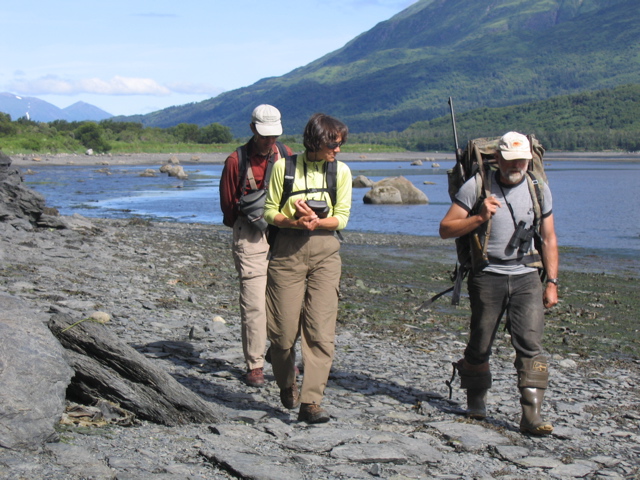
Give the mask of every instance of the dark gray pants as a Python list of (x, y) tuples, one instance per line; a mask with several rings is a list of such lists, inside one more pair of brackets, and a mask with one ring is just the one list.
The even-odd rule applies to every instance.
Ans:
[(469, 363), (477, 365), (488, 361), (491, 354), (491, 349), (503, 315), (506, 311), (507, 317), (507, 328), (511, 335), (511, 342), (519, 357), (532, 358), (542, 353), (542, 338), (544, 322), (544, 314), (542, 286), (538, 273), (534, 272), (520, 275), (504, 275), (484, 272), (477, 274), (470, 274), (468, 286), (472, 310), (469, 341), (465, 350), (465, 358)]

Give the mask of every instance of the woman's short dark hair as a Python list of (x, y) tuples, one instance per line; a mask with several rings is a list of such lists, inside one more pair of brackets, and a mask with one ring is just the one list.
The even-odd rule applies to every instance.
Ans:
[(316, 152), (322, 149), (326, 144), (336, 142), (339, 137), (342, 143), (346, 142), (348, 134), (348, 128), (344, 123), (337, 119), (328, 115), (321, 113), (315, 113), (309, 120), (305, 127), (303, 137), (303, 143), (307, 151), (312, 152)]

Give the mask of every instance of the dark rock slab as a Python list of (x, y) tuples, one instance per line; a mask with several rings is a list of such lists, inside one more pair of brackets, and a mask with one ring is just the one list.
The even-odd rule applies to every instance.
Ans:
[(164, 370), (118, 338), (106, 325), (87, 320), (75, 325), (71, 318), (61, 313), (50, 318), (49, 327), (65, 348), (67, 361), (76, 372), (68, 391), (68, 397), (84, 403), (90, 404), (102, 399), (116, 403), (140, 418), (157, 423), (172, 426), (195, 422), (200, 423), (218, 422), (221, 416), (220, 409), (215, 405), (205, 401), (196, 394), (182, 385)]
[(15, 168), (11, 168), (11, 159), (0, 151), (0, 221), (8, 222), (17, 226), (21, 225), (24, 220), (31, 224), (35, 224), (42, 214), (45, 207), (45, 199), (41, 194), (27, 187), (23, 183), (23, 178), (19, 170)]
[(63, 348), (35, 312), (31, 310), (25, 302), (9, 295), (0, 293), (0, 448), (38, 450), (45, 442), (53, 440), (57, 437), (54, 428), (65, 409), (65, 391), (73, 373), (65, 361)]

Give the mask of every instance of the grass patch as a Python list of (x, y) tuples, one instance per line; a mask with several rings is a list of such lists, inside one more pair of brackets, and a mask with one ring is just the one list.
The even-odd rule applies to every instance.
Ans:
[[(342, 248), (343, 269), (340, 307), (338, 319), (339, 324), (364, 331), (402, 335), (408, 341), (427, 341), (436, 331), (458, 337), (467, 331), (470, 311), (465, 285), (460, 306), (451, 307), (449, 294), (440, 298), (424, 312), (414, 311), (422, 302), (451, 285), (449, 273), (454, 265), (429, 258), (436, 253), (422, 246), (406, 247), (395, 249), (360, 246), (356, 249)], [(561, 272), (560, 301), (558, 305), (547, 311), (544, 344), (547, 351), (565, 356), (575, 354), (585, 358), (604, 358), (623, 361), (640, 359), (640, 327), (637, 321), (640, 315), (639, 279), (599, 273)]]

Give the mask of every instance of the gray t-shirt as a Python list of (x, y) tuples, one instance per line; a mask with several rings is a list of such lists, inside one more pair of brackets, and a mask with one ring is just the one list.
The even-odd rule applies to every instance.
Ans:
[[(510, 248), (508, 244), (514, 233), (517, 225), (520, 221), (524, 221), (527, 229), (532, 226), (534, 219), (533, 203), (526, 178), (516, 185), (507, 185), (499, 183), (497, 171), (495, 172), (491, 183), (491, 192), (500, 202), (501, 206), (493, 217), (487, 252), (489, 257), (490, 264), (484, 271), (510, 275), (527, 273), (536, 270), (518, 263), (513, 265), (491, 263), (491, 258), (504, 262), (512, 261), (523, 257), (527, 252), (522, 252), (517, 248)], [(477, 195), (476, 177), (474, 176), (462, 186), (456, 195), (456, 203), (469, 212), (476, 203)], [(543, 189), (543, 199), (541, 207), (543, 218), (552, 213), (552, 197), (548, 185), (544, 182)], [(481, 228), (483, 231), (486, 227), (486, 222)], [(508, 204), (513, 211), (513, 218), (510, 210)]]

